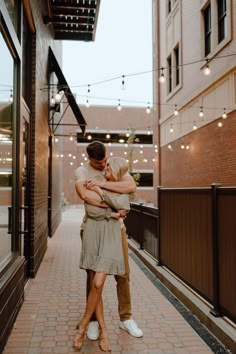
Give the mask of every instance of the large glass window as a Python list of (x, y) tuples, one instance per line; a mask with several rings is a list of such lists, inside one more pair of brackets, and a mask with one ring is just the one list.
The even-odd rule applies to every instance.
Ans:
[(227, 35), (227, 13), (226, 4), (226, 0), (218, 0), (218, 43), (220, 43)]
[(211, 6), (209, 5), (205, 8), (204, 13), (204, 28), (205, 46), (205, 56), (207, 56), (211, 51)]
[(0, 265), (11, 253), (12, 249), (11, 236), (8, 232), (8, 227), (9, 215), (11, 211), (12, 201), (12, 139), (13, 133), (12, 129), (13, 95), (13, 84), (14, 62), (13, 58), (8, 48), (1, 32), (0, 33), (0, 51), (1, 55), (0, 68)]

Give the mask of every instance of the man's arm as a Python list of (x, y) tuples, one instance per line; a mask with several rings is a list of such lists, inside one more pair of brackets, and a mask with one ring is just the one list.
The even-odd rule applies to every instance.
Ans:
[(123, 176), (121, 181), (114, 182), (104, 181), (99, 181), (95, 179), (91, 179), (87, 180), (87, 184), (88, 188), (91, 188), (96, 185), (100, 187), (114, 192), (121, 193), (128, 193), (126, 194), (134, 193), (136, 190), (136, 185), (134, 180), (132, 176), (128, 174), (124, 175), (126, 176)]
[(75, 188), (78, 195), (82, 200), (90, 204), (100, 207), (106, 208), (109, 206), (102, 202), (101, 198), (96, 192), (89, 190), (85, 187), (83, 182), (78, 182), (75, 184)]

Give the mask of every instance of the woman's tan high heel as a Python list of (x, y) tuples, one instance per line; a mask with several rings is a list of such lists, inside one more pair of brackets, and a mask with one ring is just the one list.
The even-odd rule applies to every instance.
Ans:
[(101, 329), (101, 330), (99, 338), (100, 341), (99, 344), (100, 349), (105, 352), (111, 352), (111, 348), (108, 338), (107, 332), (105, 327), (104, 327), (102, 328)]

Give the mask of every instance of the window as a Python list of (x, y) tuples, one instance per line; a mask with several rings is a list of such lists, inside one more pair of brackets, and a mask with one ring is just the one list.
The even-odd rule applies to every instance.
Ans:
[(172, 63), (171, 54), (167, 59), (167, 64), (168, 80), (168, 92), (169, 94), (172, 90)]
[(223, 39), (227, 37), (227, 13), (226, 4), (226, 0), (218, 0), (218, 43), (220, 43)]
[(179, 64), (179, 45), (174, 49), (174, 53), (175, 67), (175, 86), (178, 86), (179, 82), (180, 84), (180, 79)]
[(14, 61), (3, 36), (0, 29), (0, 51), (1, 55), (0, 72), (1, 81), (0, 84), (0, 211), (1, 215), (0, 222), (0, 264), (5, 261), (5, 259), (11, 255), (12, 249), (12, 244), (11, 235), (8, 234), (8, 228), (9, 212), (12, 208), (12, 155), (13, 151), (12, 147), (13, 129), (13, 106), (14, 92), (13, 88), (14, 76)]
[(167, 13), (169, 14), (171, 12), (172, 6), (171, 7), (172, 3), (171, 5), (172, 0), (167, 0)]
[(205, 48), (205, 56), (207, 56), (211, 51), (211, 6), (209, 5), (205, 8), (204, 13), (204, 30)]

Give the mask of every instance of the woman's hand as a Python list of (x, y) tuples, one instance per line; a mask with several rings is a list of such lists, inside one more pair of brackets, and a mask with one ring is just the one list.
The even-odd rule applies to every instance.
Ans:
[(118, 212), (112, 212), (110, 217), (118, 220), (120, 219), (120, 213)]
[(127, 215), (128, 211), (126, 210), (118, 210), (118, 212), (121, 218), (125, 219)]
[(104, 182), (96, 179), (94, 178), (90, 179), (89, 179), (84, 182), (85, 187), (89, 189), (91, 189), (95, 186), (97, 186), (101, 188), (103, 188), (104, 184)]

